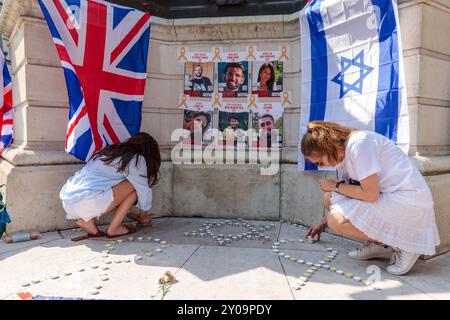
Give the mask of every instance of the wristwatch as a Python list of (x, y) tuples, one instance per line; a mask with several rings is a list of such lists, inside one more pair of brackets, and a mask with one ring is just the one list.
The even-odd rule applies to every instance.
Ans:
[(339, 190), (339, 185), (343, 182), (337, 182), (335, 188), (335, 192), (340, 193)]

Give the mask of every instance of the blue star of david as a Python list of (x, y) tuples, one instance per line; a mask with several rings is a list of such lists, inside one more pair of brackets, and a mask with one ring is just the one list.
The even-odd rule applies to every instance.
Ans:
[[(344, 97), (347, 93), (351, 90), (355, 91), (361, 94), (363, 86), (363, 80), (374, 68), (364, 64), (364, 50), (363, 50), (357, 54), (354, 59), (349, 59), (341, 56), (341, 71), (330, 81), (332, 81), (340, 85), (340, 98)], [(359, 68), (359, 78), (353, 83), (349, 83), (345, 82), (345, 72), (352, 66)]]

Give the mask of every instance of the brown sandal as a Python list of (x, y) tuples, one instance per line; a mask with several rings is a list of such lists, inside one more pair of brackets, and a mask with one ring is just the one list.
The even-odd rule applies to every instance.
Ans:
[(127, 228), (127, 233), (123, 234), (122, 234), (111, 236), (107, 234), (106, 235), (107, 238), (115, 238), (128, 235), (135, 233), (137, 230), (133, 228), (129, 227), (126, 227), (125, 225), (126, 230)]
[(91, 238), (97, 238), (106, 236), (107, 235), (103, 232), (99, 230), (98, 230), (96, 234), (91, 234), (87, 233), (86, 235), (72, 238), (70, 239), (75, 242)]

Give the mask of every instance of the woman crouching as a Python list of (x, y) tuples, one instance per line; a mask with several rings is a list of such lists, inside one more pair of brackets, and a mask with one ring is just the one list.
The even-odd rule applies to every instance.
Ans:
[(419, 170), (408, 156), (390, 140), (379, 134), (368, 131), (364, 131), (342, 126), (336, 123), (320, 121), (314, 121), (308, 124), (307, 132), (302, 138), (301, 151), (308, 160), (319, 166), (335, 166), (337, 170), (338, 180), (320, 180), (320, 187), (324, 193), (324, 206), (328, 211), (321, 224), (315, 225), (308, 231), (308, 236), (320, 235), (327, 226), (336, 233), (357, 240), (367, 241), (365, 245), (349, 254), (351, 258), (364, 260), (376, 258), (391, 257), (387, 271), (396, 275), (405, 274), (411, 269), (421, 254), (431, 255), (435, 253), (435, 248), (440, 242), (435, 220), (434, 205), (430, 190)]
[[(161, 159), (158, 143), (148, 133), (138, 133), (122, 143), (107, 146), (95, 154), (92, 159), (88, 161), (84, 167), (73, 175), (62, 188), (60, 195), (68, 219), (76, 219), (78, 226), (87, 232), (86, 236), (71, 239), (77, 241), (88, 238), (106, 236), (103, 232), (99, 231), (96, 225), (96, 219), (112, 210), (117, 208), (106, 233), (107, 237), (111, 238), (133, 233), (137, 230), (122, 225), (122, 221), (127, 216), (144, 224), (150, 224), (151, 218), (146, 212), (152, 207), (152, 192), (151, 187), (157, 183)], [(135, 205), (140, 209), (139, 214), (134, 214), (128, 211)]]

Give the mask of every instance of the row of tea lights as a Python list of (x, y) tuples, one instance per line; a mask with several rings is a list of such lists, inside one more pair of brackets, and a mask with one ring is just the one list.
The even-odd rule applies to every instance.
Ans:
[[(219, 246), (222, 246), (226, 244), (229, 244), (234, 241), (245, 240), (257, 240), (270, 241), (270, 237), (264, 233), (275, 229), (275, 224), (263, 225), (256, 226), (256, 225), (248, 223), (242, 218), (238, 218), (236, 221), (229, 220), (218, 222), (209, 222), (203, 223), (202, 228), (198, 229), (198, 231), (186, 232), (184, 234), (185, 237), (198, 237), (205, 238), (209, 237), (216, 241)], [(217, 234), (212, 230), (215, 229), (222, 228), (226, 226), (239, 227), (243, 227), (247, 229), (247, 232), (235, 235), (229, 234), (228, 235), (222, 234)]]
[[(330, 263), (335, 259), (338, 254), (338, 251), (332, 248), (328, 247), (326, 249), (328, 253), (326, 257), (316, 263), (299, 259), (295, 256), (288, 255), (280, 251), (279, 247), (281, 243), (293, 242), (293, 240), (280, 240), (280, 242), (274, 242), (272, 248), (274, 253), (281, 257), (294, 262), (301, 264), (305, 264), (308, 268), (298, 279), (298, 281), (291, 287), (296, 290), (301, 289), (313, 274), (320, 269), (330, 270), (328, 271), (334, 272), (339, 275), (343, 275), (367, 286), (369, 285), (369, 281), (358, 276), (354, 276), (351, 272), (345, 272), (336, 268), (337, 267), (330, 266)], [(303, 242), (303, 239), (299, 239), (299, 242)]]
[[(98, 295), (103, 286), (101, 282), (110, 280), (108, 272), (111, 268), (111, 264), (129, 263), (133, 260), (129, 258), (119, 259), (113, 259), (115, 260), (108, 259), (111, 251), (115, 250), (115, 245), (125, 242), (123, 239), (119, 239), (108, 242), (105, 246), (107, 250), (103, 250), (101, 255), (103, 266), (96, 263), (90, 265), (89, 269), (96, 269), (100, 270), (99, 276), (100, 282), (96, 283), (89, 292), (90, 295)], [(56, 273), (50, 275), (50, 276), (42, 278), (35, 278), (30, 281), (23, 282), (20, 287), (28, 287), (34, 284), (38, 284), (48, 280), (56, 280), (62, 278), (66, 279), (73, 274), (73, 271), (67, 270), (60, 274)], [(159, 244), (161, 246), (154, 251), (161, 252), (168, 247), (167, 241), (156, 238), (148, 237), (145, 239)], [(144, 241), (144, 237), (128, 237), (128, 242), (140, 241)], [(76, 269), (77, 274), (86, 271), (85, 267), (80, 267)], [(138, 255), (134, 257), (134, 261), (139, 261), (143, 259), (143, 257)], [(149, 257), (153, 256), (152, 250), (145, 253)]]

